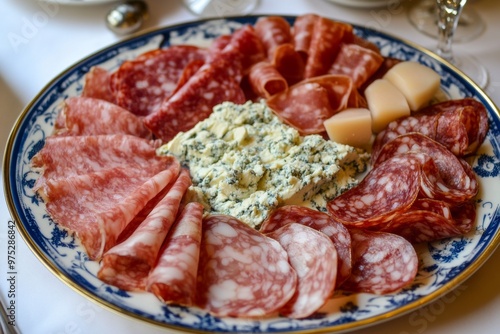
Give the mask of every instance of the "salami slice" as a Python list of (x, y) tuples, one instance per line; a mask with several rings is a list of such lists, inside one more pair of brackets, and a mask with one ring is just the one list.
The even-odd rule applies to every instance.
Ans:
[(136, 291), (140, 291), (146, 289), (146, 281), (150, 271), (154, 267), (161, 246), (166, 236), (174, 222), (183, 197), (187, 189), (191, 184), (191, 179), (187, 170), (182, 170), (175, 182), (170, 188), (166, 194), (155, 207), (146, 218), (126, 240), (110, 249), (103, 255), (98, 275), (101, 280), (107, 283), (118, 287), (125, 290)]
[(289, 261), (293, 269), (296, 271), (298, 279), (296, 292), (292, 298), (284, 307), (280, 309), (280, 314), (292, 318), (304, 318), (312, 315), (323, 306), (333, 293), (336, 282), (337, 270), (337, 251), (331, 240), (324, 234), (302, 224), (290, 223), (268, 234), (267, 235), (280, 243), (288, 254)]
[(192, 61), (197, 60), (205, 60), (207, 56), (206, 50), (194, 46), (182, 45), (172, 46), (165, 49), (160, 49), (149, 52), (131, 61), (127, 61), (122, 64), (117, 71), (112, 74), (112, 90), (117, 104), (137, 115), (143, 116), (148, 115), (156, 111), (164, 100), (169, 98), (176, 88), (179, 80), (185, 67)]
[(267, 105), (285, 122), (299, 131), (303, 135), (320, 133), (325, 132), (323, 121), (349, 106), (353, 106), (358, 104), (357, 95), (351, 78), (346, 76), (334, 75), (326, 75), (304, 80), (290, 87), (285, 91), (274, 95), (267, 100)]
[(332, 65), (337, 55), (345, 32), (353, 28), (350, 25), (336, 21), (323, 17), (318, 17), (315, 21), (308, 54), (305, 70), (305, 77), (310, 78), (326, 74)]
[(279, 73), (284, 77), (288, 85), (290, 86), (299, 82), (304, 78), (305, 63), (301, 55), (295, 50), (294, 45), (289, 43), (279, 45), (275, 49), (273, 58), (271, 62)]
[(114, 103), (115, 101), (114, 96), (111, 90), (110, 82), (110, 78), (111, 74), (103, 68), (98, 66), (93, 66), (90, 70), (85, 76), (85, 81), (81, 96), (86, 97), (95, 98), (103, 100)]
[(355, 292), (365, 292), (379, 294), (393, 293), (405, 287), (414, 280), (418, 270), (418, 258), (414, 248), (408, 241), (401, 237), (394, 234), (361, 230), (357, 229), (350, 229), (353, 246), (353, 268), (352, 273), (348, 280), (342, 285), (342, 289)]
[(313, 35), (315, 22), (319, 19), (318, 15), (309, 13), (311, 14), (305, 14), (298, 16), (294, 22), (292, 31), (294, 44), (295, 48), (306, 63), (308, 57), (312, 38)]
[(128, 111), (112, 103), (99, 99), (87, 97), (70, 97), (64, 101), (64, 108), (61, 112), (62, 114), (57, 122), (56, 131), (57, 135), (83, 136), (88, 135), (123, 134), (127, 134), (144, 138), (151, 138), (151, 133), (145, 126), (140, 118)]
[(428, 106), (412, 116), (407, 117), (391, 122), (386, 129), (378, 134), (374, 142), (372, 151), (372, 155), (375, 159), (383, 145), (393, 139), (400, 135), (412, 132), (418, 132), (426, 135), (442, 144), (458, 156), (462, 156), (473, 153), (479, 146), (483, 142), (488, 130), (488, 120), (485, 107), (480, 102), (470, 98), (452, 100), (443, 102)]
[(198, 275), (197, 290), (197, 305), (202, 308), (218, 316), (247, 317), (262, 317), (275, 312), (285, 305), (295, 293), (297, 282), (297, 274), (288, 262), (288, 257), (285, 251), (278, 242), (262, 234), (233, 217), (220, 215), (214, 215), (204, 218)]
[(469, 202), (459, 205), (452, 205), (445, 202), (425, 198), (421, 199), (417, 199), (410, 209), (406, 212), (394, 218), (382, 231), (393, 233), (403, 237), (412, 243), (430, 242), (445, 238), (448, 238), (463, 235), (471, 231), (476, 215), (474, 202)]
[(153, 198), (166, 186), (170, 183), (175, 176), (171, 169), (159, 171), (146, 165), (143, 169), (132, 169), (119, 167), (58, 180), (48, 180), (39, 192), (45, 200), (47, 209), (53, 220), (61, 226), (75, 233), (79, 237), (91, 260), (99, 260), (105, 251), (114, 246), (119, 235), (127, 225), (145, 206)]
[(203, 207), (200, 203), (192, 202), (187, 204), (178, 218), (170, 233), (160, 254), (157, 264), (149, 276), (147, 282), (147, 290), (153, 293), (162, 301), (168, 303), (173, 303), (188, 306), (194, 305), (196, 293), (197, 274), (200, 250)]
[(385, 161), (376, 167), (371, 169), (365, 177), (359, 184), (327, 203), (327, 208), (333, 219), (350, 227), (367, 228), (379, 228), (409, 208), (417, 198), (420, 192), (421, 174), (421, 164), (419, 158), (408, 155), (409, 156), (395, 156)]
[(272, 232), (279, 228), (292, 223), (296, 223), (304, 225), (319, 231), (323, 233), (329, 237), (335, 246), (338, 256), (338, 268), (337, 272), (336, 285), (339, 286), (347, 279), (351, 272), (351, 242), (350, 235), (346, 227), (332, 219), (329, 215), (323, 212), (304, 207), (291, 205), (287, 205), (272, 211), (271, 213), (261, 225), (260, 232), (265, 233)]
[(227, 66), (227, 62), (222, 59), (218, 61), (213, 61), (203, 66), (191, 77), (187, 83), (178, 90), (174, 96), (160, 106), (158, 110), (144, 119), (146, 126), (157, 136), (166, 142), (172, 139), (177, 133), (191, 129), (194, 125), (208, 117), (211, 113), (214, 106), (223, 102), (228, 101), (240, 104), (245, 103), (245, 98), (244, 93), (238, 83), (233, 78), (233, 76)]
[(285, 91), (288, 87), (288, 83), (278, 71), (271, 63), (267, 62), (259, 62), (253, 66), (250, 70), (249, 77), (249, 82), (252, 88), (256, 95), (266, 99), (275, 94)]
[(404, 155), (410, 153), (423, 153), (432, 160), (432, 164), (422, 159), (423, 171), (422, 190), (426, 197), (446, 201), (452, 203), (457, 203), (466, 202), (473, 198), (479, 190), (479, 185), (472, 167), (464, 160), (457, 157), (444, 146), (424, 135), (417, 133), (409, 133), (411, 134), (402, 135), (385, 144), (379, 153), (374, 163), (376, 165), (395, 155)]
[(342, 44), (339, 52), (329, 71), (330, 74), (346, 75), (352, 78), (355, 86), (357, 88), (361, 87), (379, 68), (383, 62), (384, 58), (379, 53), (367, 48), (354, 44)]
[(256, 35), (258, 36), (264, 46), (269, 60), (273, 58), (276, 47), (283, 44), (292, 42), (292, 37), (290, 25), (286, 19), (280, 16), (266, 16), (258, 19), (254, 26)]

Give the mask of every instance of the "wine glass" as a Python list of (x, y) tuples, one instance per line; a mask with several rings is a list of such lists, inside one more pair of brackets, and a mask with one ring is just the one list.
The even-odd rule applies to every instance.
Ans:
[(463, 8), (468, 0), (435, 0), (437, 5), (438, 19), (438, 25), (437, 29), (438, 33), (438, 37), (437, 54), (450, 62), (456, 66), (472, 79), (477, 84), (484, 89), (488, 81), (488, 74), (484, 66), (477, 61), (474, 57), (464, 54), (455, 55), (452, 50), (453, 37), (457, 27), (457, 24)]
[[(431, 37), (437, 37), (438, 33), (436, 26), (438, 18), (437, 15), (437, 5), (435, 0), (421, 0), (423, 1), (418, 1), (410, 7), (407, 13), (411, 23), (420, 31)], [(462, 12), (458, 21), (456, 32), (454, 34), (454, 42), (464, 42), (472, 40), (484, 32), (486, 25), (484, 21), (473, 7), (467, 6)]]

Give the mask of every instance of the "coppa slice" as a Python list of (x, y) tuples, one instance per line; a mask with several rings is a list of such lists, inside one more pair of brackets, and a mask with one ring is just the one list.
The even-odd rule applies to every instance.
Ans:
[(169, 169), (164, 170), (163, 165), (158, 171), (158, 166), (146, 166), (142, 169), (136, 168), (132, 169), (128, 168), (118, 167), (57, 180), (48, 180), (38, 192), (46, 202), (47, 209), (53, 220), (61, 226), (77, 234), (86, 249), (90, 260), (99, 260), (105, 251), (114, 246), (119, 235), (145, 205), (167, 186), (175, 176), (175, 170)]
[(153, 293), (164, 302), (190, 306), (194, 304), (196, 294), (197, 274), (200, 250), (203, 207), (200, 203), (192, 202), (186, 205), (177, 220), (165, 242), (164, 248), (161, 252), (154, 270), (150, 274), (147, 281), (147, 290)]
[(288, 257), (285, 251), (278, 242), (260, 233), (232, 216), (214, 215), (204, 218), (197, 287), (197, 305), (202, 308), (218, 316), (247, 317), (260, 317), (268, 315), (277, 311), (289, 301), (295, 293), (297, 281), (297, 275), (288, 262)]
[(191, 184), (191, 179), (187, 170), (182, 170), (175, 182), (170, 188), (164, 198), (160, 201), (146, 218), (126, 240), (107, 251), (103, 256), (100, 269), (98, 273), (98, 277), (105, 282), (126, 290), (144, 290), (146, 285), (146, 280), (150, 271), (154, 266), (161, 246), (166, 236), (175, 220), (183, 197), (187, 189)]
[(324, 234), (320, 232), (301, 224), (292, 223), (284, 226), (266, 235), (276, 240), (281, 244), (288, 254), (290, 263), (297, 273), (298, 278), (297, 287), (295, 294), (292, 298), (284, 307), (280, 309), (280, 314), (292, 318), (304, 318), (310, 316), (325, 304), (332, 294), (336, 283), (337, 269), (337, 251), (331, 240)]
[(408, 241), (401, 237), (394, 234), (368, 231), (356, 229), (350, 229), (353, 247), (353, 270), (351, 275), (347, 281), (342, 285), (342, 289), (354, 292), (365, 292), (379, 294), (393, 293), (405, 287), (413, 281), (418, 271), (418, 258), (414, 248)]
[(151, 138), (151, 133), (144, 125), (141, 119), (128, 111), (110, 102), (99, 99), (88, 97), (70, 97), (64, 101), (64, 108), (59, 115), (56, 122), (55, 133), (59, 135), (73, 136), (90, 135), (121, 134), (127, 134), (144, 138)]
[(346, 227), (333, 219), (326, 213), (301, 206), (287, 205), (274, 210), (271, 213), (261, 225), (260, 232), (267, 234), (276, 230), (288, 224), (295, 223), (310, 227), (323, 233), (329, 237), (333, 243), (338, 254), (337, 258), (338, 266), (336, 281), (337, 286), (340, 286), (347, 278), (350, 274), (352, 265), (351, 260), (351, 240), (350, 235)]

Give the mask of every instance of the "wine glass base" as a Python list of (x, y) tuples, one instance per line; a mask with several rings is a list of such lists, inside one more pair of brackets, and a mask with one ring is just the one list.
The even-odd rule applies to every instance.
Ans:
[(453, 64), (478, 85), (479, 87), (483, 89), (487, 86), (489, 78), (488, 73), (485, 67), (475, 58), (473, 56), (461, 54), (455, 54)]
[[(431, 37), (436, 38), (438, 34), (437, 21), (437, 10), (435, 0), (431, 1), (427, 1), (417, 2), (416, 4), (409, 8), (407, 14), (411, 23), (421, 32)], [(453, 39), (454, 42), (464, 42), (472, 40), (483, 33), (486, 27), (484, 22), (477, 12), (470, 7), (465, 6), (462, 12)]]

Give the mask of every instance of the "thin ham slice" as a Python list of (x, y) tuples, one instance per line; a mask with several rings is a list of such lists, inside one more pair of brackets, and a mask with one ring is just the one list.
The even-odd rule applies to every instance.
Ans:
[(57, 135), (75, 136), (90, 135), (117, 134), (127, 134), (139, 137), (147, 138), (151, 138), (151, 132), (146, 128), (141, 119), (136, 116), (127, 110), (107, 101), (95, 98), (87, 97), (71, 97), (65, 100), (63, 109), (58, 117), (56, 124), (55, 131)]
[(144, 290), (146, 286), (146, 281), (149, 273), (154, 266), (161, 246), (166, 236), (174, 222), (176, 217), (183, 197), (187, 189), (191, 184), (191, 179), (187, 170), (182, 170), (176, 180), (166, 194), (154, 208), (146, 218), (128, 238), (110, 249), (103, 255), (98, 276), (102, 281), (126, 290), (137, 291)]
[(201, 203), (191, 202), (186, 205), (178, 218), (169, 235), (160, 254), (158, 261), (154, 269), (150, 274), (147, 281), (147, 290), (151, 292), (164, 302), (190, 306), (194, 305), (196, 293), (197, 275), (200, 251), (202, 219), (203, 213), (203, 207)]

